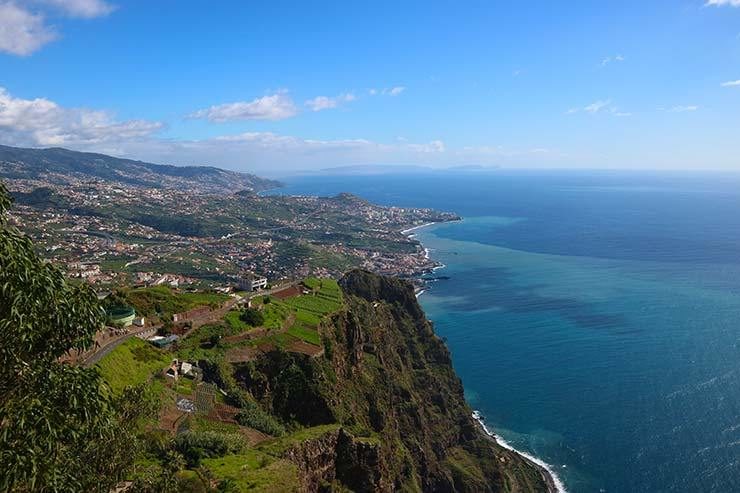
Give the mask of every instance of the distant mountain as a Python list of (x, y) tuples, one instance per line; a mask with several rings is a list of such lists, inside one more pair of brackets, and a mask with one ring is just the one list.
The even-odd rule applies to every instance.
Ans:
[(59, 148), (36, 149), (11, 147), (0, 145), (0, 178), (17, 179), (40, 179), (59, 184), (68, 183), (72, 180), (101, 180), (154, 188), (177, 188), (203, 192), (224, 193), (248, 190), (256, 192), (281, 186), (280, 182), (262, 178), (249, 174), (203, 166), (183, 166), (163, 165), (113, 157), (103, 154), (80, 152)]
[(409, 173), (434, 171), (434, 168), (418, 165), (351, 165), (320, 169), (320, 173), (325, 174), (336, 174), (343, 175), (347, 174), (354, 175), (400, 174)]

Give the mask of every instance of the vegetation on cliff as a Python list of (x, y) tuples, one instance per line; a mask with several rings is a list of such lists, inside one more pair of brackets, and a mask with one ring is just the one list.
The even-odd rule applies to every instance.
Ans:
[(31, 241), (6, 223), (5, 215), (11, 203), (4, 187), (0, 182), (0, 491), (107, 491), (122, 479), (136, 451), (135, 431), (152, 403), (143, 388), (130, 388), (116, 396), (106, 389), (97, 372), (57, 361), (68, 351), (83, 350), (91, 346), (93, 334), (103, 325), (104, 314), (92, 289), (85, 284), (73, 285), (67, 282), (62, 272), (36, 255)]
[[(0, 358), (0, 489), (6, 491), (110, 491), (113, 486), (125, 486), (129, 492), (287, 491), (545, 491), (541, 473), (513, 452), (501, 448), (480, 432), (463, 397), (462, 386), (451, 365), (449, 352), (424, 316), (409, 283), (356, 270), (339, 280), (307, 279), (300, 290), (288, 299), (261, 298), (253, 300), (263, 321), (261, 328), (228, 312), (221, 323), (202, 326), (170, 352), (154, 348), (135, 338), (117, 347), (92, 370), (59, 362), (67, 351), (86, 349), (105, 315), (89, 286), (68, 284), (61, 272), (35, 255), (31, 242), (3, 221), (10, 201), (0, 188)], [(163, 373), (175, 356), (198, 364), (201, 375), (196, 379), (166, 379)], [(153, 292), (136, 302), (149, 303)]]

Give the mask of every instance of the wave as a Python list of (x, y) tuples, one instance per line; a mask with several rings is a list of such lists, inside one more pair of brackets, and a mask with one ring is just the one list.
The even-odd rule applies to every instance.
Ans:
[(417, 226), (406, 229), (401, 231), (401, 234), (408, 235), (410, 232), (435, 224), (435, 222), (431, 222), (423, 224)]
[(479, 411), (475, 410), (472, 414), (472, 416), (481, 426), (486, 433), (490, 436), (501, 446), (525, 458), (543, 469), (548, 474), (549, 474), (558, 493), (567, 493), (565, 486), (557, 474), (553, 469), (551, 465), (532, 455), (518, 450), (512, 446), (501, 437), (490, 430), (485, 424), (484, 419)]

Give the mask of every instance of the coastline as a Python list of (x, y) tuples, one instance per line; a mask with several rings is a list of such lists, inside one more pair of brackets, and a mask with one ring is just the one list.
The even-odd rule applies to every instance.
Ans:
[[(480, 428), (484, 435), (494, 441), (500, 446), (515, 453), (534, 468), (539, 471), (548, 488), (548, 493), (567, 493), (565, 486), (551, 466), (542, 460), (534, 456), (516, 449), (486, 426), (483, 418), (479, 411), (474, 411), (472, 415), (473, 419), (479, 424)], [(403, 230), (401, 233), (412, 238), (416, 236), (411, 232), (436, 224), (436, 222), (431, 222)], [(426, 291), (426, 287), (422, 287), (415, 292), (417, 299)], [(431, 270), (432, 273), (447, 266), (445, 264), (440, 263)], [(429, 259), (430, 250), (420, 242), (424, 250), (426, 259)]]
[[(410, 232), (426, 227), (436, 224), (441, 223), (439, 222), (428, 222), (430, 223), (426, 223), (419, 225), (400, 231), (401, 234), (408, 236)], [(448, 222), (446, 221), (440, 221), (443, 222)]]
[[(445, 267), (445, 265), (435, 261), (433, 266), (415, 274), (411, 279), (414, 286), (415, 295), (417, 299), (426, 291), (427, 280), (423, 276), (430, 273), (433, 273), (437, 270)], [(400, 231), (400, 233), (410, 239), (414, 239), (416, 235), (413, 233), (416, 231), (423, 228), (449, 221), (438, 221), (434, 222), (429, 222), (405, 229)], [(424, 259), (430, 262), (430, 250), (417, 240), (416, 241), (422, 247), (424, 254)]]
[(525, 461), (540, 472), (547, 486), (549, 493), (567, 493), (567, 490), (556, 472), (553, 470), (551, 465), (536, 457), (525, 452), (518, 450), (512, 446), (501, 437), (493, 432), (486, 426), (483, 418), (478, 411), (473, 411), (472, 416), (474, 420), (478, 423), (482, 432), (489, 438), (494, 441), (500, 446), (518, 455)]

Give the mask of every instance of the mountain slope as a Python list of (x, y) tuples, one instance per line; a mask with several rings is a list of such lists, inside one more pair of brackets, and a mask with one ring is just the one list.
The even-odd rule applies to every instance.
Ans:
[[(369, 491), (512, 492), (548, 492), (548, 486), (541, 470), (515, 453), (501, 447), (483, 433), (471, 416), (472, 411), (464, 400), (462, 383), (453, 370), (448, 350), (437, 336), (416, 300), (412, 286), (407, 282), (356, 270), (347, 274), (340, 282), (344, 296), (344, 307), (324, 322), (320, 330), (324, 346), (324, 356), (315, 358), (274, 350), (253, 361), (235, 365), (237, 382), (280, 420), (317, 428), (335, 426), (307, 441), (286, 437), (280, 440), (281, 448), (269, 442), (262, 448), (266, 451), (285, 450), (281, 456), (298, 466), (298, 480), (303, 491)], [(321, 487), (333, 483), (334, 489)]]
[(279, 182), (258, 177), (254, 175), (204, 166), (183, 166), (163, 165), (113, 157), (102, 154), (80, 152), (59, 148), (36, 149), (5, 146), (0, 145), (0, 177), (14, 179), (43, 179), (56, 183), (63, 184), (75, 180), (85, 180), (94, 179), (139, 186), (159, 188), (176, 188), (215, 193), (248, 190), (256, 192), (280, 186)]

